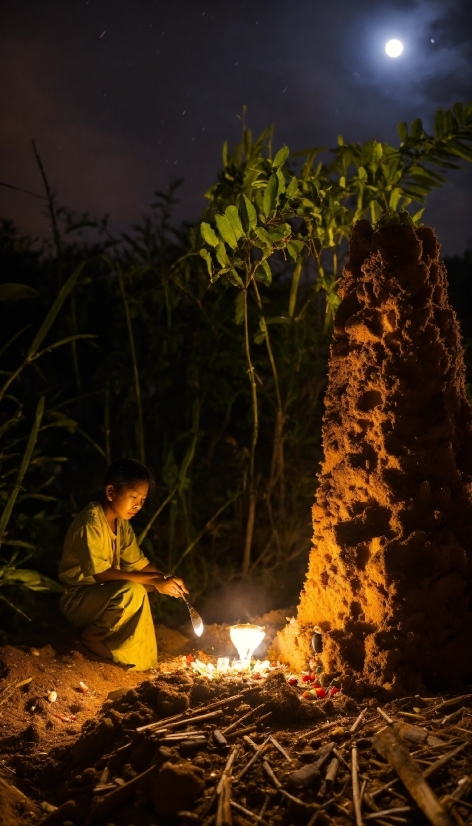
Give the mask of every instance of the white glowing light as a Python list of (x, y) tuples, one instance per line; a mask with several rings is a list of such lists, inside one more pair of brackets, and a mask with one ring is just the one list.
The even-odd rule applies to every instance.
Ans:
[(242, 668), (248, 668), (254, 651), (264, 639), (265, 635), (264, 629), (256, 625), (246, 624), (241, 624), (230, 627), (230, 637), (239, 654)]
[(385, 50), (388, 56), (394, 58), (400, 56), (403, 51), (403, 44), (399, 40), (395, 39), (390, 39), (392, 40), (388, 41), (385, 47)]

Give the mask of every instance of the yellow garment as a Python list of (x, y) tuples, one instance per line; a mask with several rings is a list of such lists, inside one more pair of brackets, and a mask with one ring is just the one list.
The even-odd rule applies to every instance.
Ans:
[(65, 538), (62, 558), (59, 567), (59, 580), (70, 588), (79, 585), (97, 585), (94, 576), (112, 567), (128, 571), (140, 571), (150, 563), (138, 546), (134, 532), (128, 520), (117, 518), (117, 535), (110, 529), (101, 504), (91, 503), (75, 517), (69, 528)]
[(134, 666), (136, 671), (144, 671), (157, 665), (157, 646), (148, 595), (144, 586), (136, 582), (121, 580), (98, 584), (92, 576), (113, 567), (128, 571), (141, 571), (149, 562), (138, 546), (134, 532), (127, 520), (117, 519), (117, 535), (110, 530), (101, 505), (92, 503), (76, 516), (67, 533), (59, 569), (59, 578), (66, 586), (60, 601), (61, 612), (76, 626), (86, 626), (103, 641), (112, 654), (115, 661)]

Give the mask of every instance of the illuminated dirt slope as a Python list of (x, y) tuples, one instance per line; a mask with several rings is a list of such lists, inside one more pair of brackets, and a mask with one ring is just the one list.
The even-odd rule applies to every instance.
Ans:
[(464, 358), (457, 319), (448, 302), (445, 266), (439, 262), (439, 243), (429, 227), (387, 226), (374, 232), (366, 220), (355, 225), (340, 291), (342, 302), (336, 315), (323, 428), (324, 458), (313, 515), (314, 535), (308, 573), (296, 620), (283, 630), (279, 638), (283, 658), (297, 669), (306, 668), (311, 651), (310, 641), (315, 625), (323, 632), (322, 666), (330, 674), (342, 674), (346, 690), (366, 683), (398, 692), (441, 681), (451, 683), (472, 671), (472, 618), (467, 596), (471, 581), (472, 497), (472, 410), (466, 398)]

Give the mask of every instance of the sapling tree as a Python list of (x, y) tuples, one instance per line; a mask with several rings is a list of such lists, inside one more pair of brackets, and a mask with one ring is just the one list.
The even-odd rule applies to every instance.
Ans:
[[(275, 423), (271, 471), (265, 494), (270, 516), (270, 499), (275, 479), (280, 480), (283, 507), (283, 456), (284, 426), (288, 413), (290, 393), (283, 390), (280, 379), (279, 359), (271, 341), (268, 324), (283, 324), (286, 329), (285, 347), (290, 347), (290, 337), (313, 297), (299, 296), (302, 273), (315, 266), (314, 284), (325, 296), (325, 330), (329, 328), (339, 302), (337, 288), (342, 260), (353, 225), (361, 218), (368, 217), (374, 222), (385, 220), (418, 224), (425, 209), (406, 211), (413, 203), (424, 204), (431, 191), (445, 182), (445, 171), (459, 168), (459, 160), (472, 161), (472, 104), (457, 104), (449, 111), (437, 110), (433, 136), (426, 132), (420, 119), (414, 120), (410, 128), (403, 122), (398, 125), (399, 148), (372, 139), (364, 144), (348, 143), (340, 136), (330, 162), (318, 159), (324, 147), (316, 147), (291, 155), (287, 146), (282, 147), (272, 160), (272, 127), (267, 128), (255, 142), (243, 120), (242, 140), (230, 154), (227, 143), (223, 146), (223, 165), (216, 184), (205, 194), (210, 204), (199, 231), (205, 245), (198, 251), (206, 263), (211, 284), (221, 277), (238, 289), (236, 300), (236, 321), (243, 324), (245, 353), (251, 390), (253, 419), (247, 483), (248, 500), (246, 530), (242, 567), (244, 575), (249, 571), (257, 495), (255, 463), (259, 424), (257, 379), (251, 353), (251, 341), (265, 344), (274, 390)], [(281, 256), (292, 263), (291, 286), (287, 312), (274, 318), (264, 313), (261, 289), (271, 287), (273, 266)], [(257, 310), (257, 330), (250, 328), (249, 297)]]

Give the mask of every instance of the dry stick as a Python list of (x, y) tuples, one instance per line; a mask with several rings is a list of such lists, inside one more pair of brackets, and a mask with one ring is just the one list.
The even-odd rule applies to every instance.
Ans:
[(263, 823), (265, 822), (261, 816), (249, 810), (232, 799), (230, 802), (230, 806), (241, 812), (247, 816), (251, 819), (257, 821), (255, 822)]
[(428, 778), (435, 773), (445, 765), (452, 759), (470, 745), (472, 744), (472, 741), (467, 741), (463, 743), (455, 749), (447, 753), (440, 758), (427, 769), (423, 773), (423, 778)]
[(451, 708), (464, 702), (472, 700), (472, 694), (466, 694), (443, 702), (435, 706), (430, 710), (434, 712), (442, 711)]
[(53, 812), (49, 813), (40, 823), (39, 826), (60, 826), (64, 820), (69, 820), (77, 814), (76, 803), (72, 800), (68, 800)]
[(137, 734), (142, 732), (150, 729), (152, 733), (159, 734), (166, 732), (169, 728), (174, 728), (191, 723), (198, 722), (205, 719), (210, 719), (219, 716), (223, 713), (221, 709), (191, 718), (181, 720), (177, 720), (168, 724), (163, 728), (156, 728), (156, 724), (149, 724), (136, 729)]
[(352, 766), (351, 770), (352, 780), (352, 786), (353, 800), (356, 822), (356, 826), (363, 826), (363, 822), (361, 810), (361, 804), (359, 788), (358, 769), (358, 757), (357, 748), (355, 745), (352, 749)]
[(398, 814), (410, 812), (412, 810), (410, 806), (405, 806), (401, 807), (393, 808), (383, 810), (365, 815), (364, 820), (373, 820), (382, 817)]
[(286, 751), (276, 739), (273, 735), (270, 735), (269, 738), (270, 740), (279, 752), (280, 752), (287, 762), (293, 762), (291, 757), (290, 757)]
[(218, 804), (216, 816), (216, 826), (232, 826), (231, 803), (231, 778), (229, 774), (224, 774), (221, 780), (221, 786), (218, 798)]
[(239, 774), (236, 779), (238, 783), (242, 778), (257, 760), (267, 749), (270, 743), (270, 737), (269, 737), (258, 747), (253, 756), (243, 768)]
[(367, 710), (365, 707), (360, 713), (359, 715), (352, 726), (351, 725), (350, 732), (352, 734), (356, 732), (356, 731), (361, 725), (364, 721), (364, 718)]
[(377, 710), (380, 715), (384, 718), (389, 725), (393, 725), (394, 721), (390, 716), (379, 707), (377, 707)]
[(393, 780), (385, 784), (378, 789), (374, 791), (369, 795), (372, 799), (379, 795), (380, 794), (385, 791), (390, 791), (390, 789), (394, 784), (398, 783), (398, 778), (394, 778)]
[(152, 765), (148, 769), (117, 788), (98, 801), (91, 809), (83, 825), (86, 826), (96, 821), (106, 817), (127, 801), (131, 795), (135, 792), (142, 780), (150, 776), (157, 771), (156, 766)]
[(233, 765), (237, 755), (239, 751), (239, 747), (235, 746), (232, 750), (228, 757), (224, 768), (219, 781), (216, 788), (216, 792), (219, 796), (222, 786), (224, 777), (231, 775)]
[(232, 732), (229, 735), (230, 738), (241, 736), (244, 734), (257, 730), (256, 728), (259, 723), (271, 716), (272, 712), (268, 712), (267, 714), (263, 715), (256, 721), (252, 724), (241, 729)]
[(434, 793), (424, 777), (420, 769), (411, 756), (407, 748), (393, 727), (388, 726), (373, 737), (373, 745), (377, 752), (390, 763), (417, 804), (434, 826), (452, 826), (453, 821)]
[(258, 686), (252, 686), (249, 688), (245, 689), (237, 694), (209, 704), (191, 709), (187, 709), (186, 711), (168, 718), (164, 718), (161, 720), (143, 727), (141, 727), (136, 731), (142, 731), (148, 729), (157, 728), (160, 726), (168, 726), (168, 724), (183, 719), (191, 721), (192, 719), (192, 715), (196, 713), (206, 712), (223, 706), (231, 703), (243, 698), (247, 694), (255, 690)]
[(226, 735), (238, 727), (241, 723), (245, 721), (258, 711), (263, 708), (264, 708), (265, 704), (264, 703), (252, 709), (235, 722), (226, 728), (222, 729), (222, 734)]
[(318, 804), (314, 803), (310, 804), (294, 796), (285, 790), (273, 771), (269, 763), (264, 759), (262, 764), (265, 772), (270, 780), (278, 791), (278, 792), (291, 801), (306, 808), (311, 809), (315, 808), (318, 809)]

